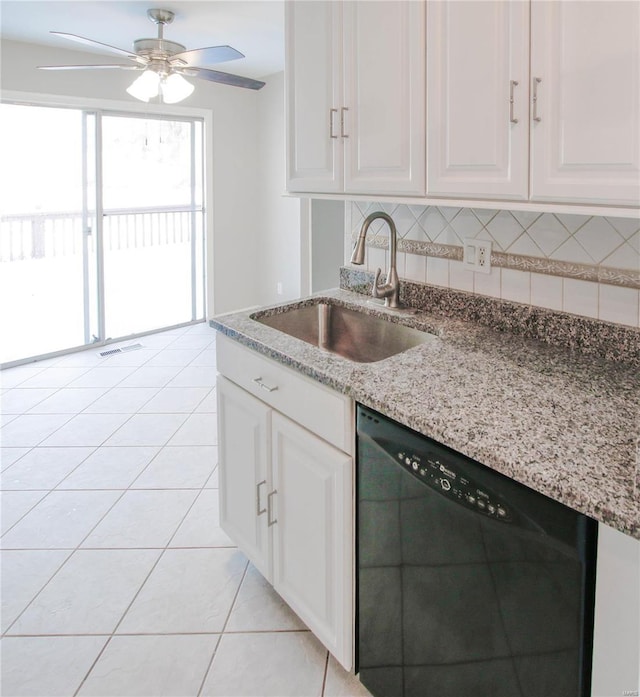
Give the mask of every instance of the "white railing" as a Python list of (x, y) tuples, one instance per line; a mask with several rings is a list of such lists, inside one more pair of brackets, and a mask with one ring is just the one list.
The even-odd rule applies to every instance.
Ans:
[[(71, 256), (82, 253), (83, 245), (82, 212), (43, 212), (35, 214), (0, 216), (0, 262)], [(110, 251), (176, 244), (182, 244), (191, 240), (192, 214), (202, 215), (202, 210), (185, 207), (156, 207), (152, 208), (120, 209), (105, 210), (103, 217), (103, 236), (105, 251)], [(89, 227), (95, 224), (95, 219), (88, 218)]]

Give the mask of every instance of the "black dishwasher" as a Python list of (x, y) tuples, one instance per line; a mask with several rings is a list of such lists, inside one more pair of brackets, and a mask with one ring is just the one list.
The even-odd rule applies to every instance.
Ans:
[(377, 697), (589, 697), (590, 689), (597, 522), (369, 409), (359, 406), (357, 418), (357, 665), (362, 683)]

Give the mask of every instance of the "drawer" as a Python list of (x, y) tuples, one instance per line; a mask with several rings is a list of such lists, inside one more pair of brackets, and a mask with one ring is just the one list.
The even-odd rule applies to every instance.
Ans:
[(348, 454), (354, 455), (354, 421), (353, 400), (332, 390), (317, 382), (258, 353), (219, 333), (217, 337), (217, 368), (220, 373), (261, 400)]

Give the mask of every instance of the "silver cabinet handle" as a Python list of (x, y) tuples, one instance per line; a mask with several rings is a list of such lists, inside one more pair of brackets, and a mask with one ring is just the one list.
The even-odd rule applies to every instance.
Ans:
[(537, 122), (541, 122), (541, 118), (538, 114), (537, 108), (538, 96), (538, 86), (542, 81), (542, 79), (538, 77), (533, 77), (533, 91), (532, 95), (533, 109), (533, 120)]
[(256, 512), (257, 516), (259, 516), (266, 512), (267, 512), (267, 508), (261, 508), (261, 504), (260, 487), (267, 484), (266, 480), (263, 480), (257, 484), (256, 489)]
[(519, 121), (514, 115), (514, 90), (519, 84), (519, 82), (515, 80), (510, 80), (510, 94), (509, 98), (510, 108), (510, 122), (516, 125)]
[(342, 107), (341, 110), (340, 127), (341, 125), (341, 137), (343, 138), (347, 138), (350, 136), (349, 135), (345, 133), (345, 114), (349, 109), (346, 107)]
[(338, 110), (339, 109), (333, 108), (330, 109), (329, 120), (329, 128), (330, 138), (335, 139), (339, 138), (338, 137), (334, 132), (334, 114), (337, 114)]
[(277, 518), (275, 519), (272, 518), (272, 497), (277, 494), (277, 490), (275, 489), (267, 495), (267, 503), (268, 511), (267, 516), (268, 526), (270, 527), (277, 523)]
[(270, 386), (263, 382), (261, 377), (257, 377), (259, 378), (254, 378), (253, 381), (255, 383), (261, 388), (267, 391), (268, 392), (273, 392), (277, 390), (279, 388), (276, 386)]

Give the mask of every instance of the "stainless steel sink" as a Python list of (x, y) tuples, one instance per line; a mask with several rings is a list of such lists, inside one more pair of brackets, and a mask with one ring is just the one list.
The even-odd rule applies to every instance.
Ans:
[(270, 315), (254, 314), (252, 319), (309, 343), (332, 352), (356, 362), (373, 362), (381, 360), (434, 339), (433, 335), (375, 316), (337, 305), (322, 302), (317, 304), (301, 307)]

